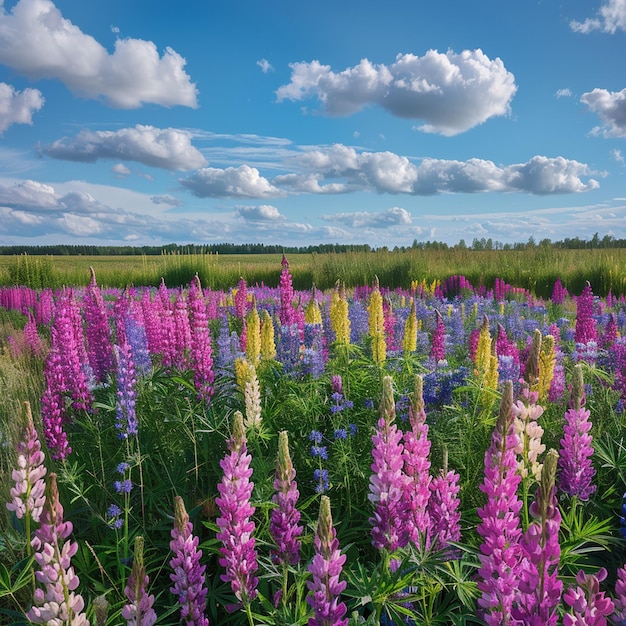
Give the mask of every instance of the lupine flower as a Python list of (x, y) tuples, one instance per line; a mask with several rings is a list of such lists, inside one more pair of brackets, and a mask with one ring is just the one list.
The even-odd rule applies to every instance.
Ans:
[(238, 284), (236, 292), (234, 296), (234, 301), (235, 315), (242, 320), (246, 317), (248, 305), (248, 294), (246, 282), (242, 277)]
[(312, 580), (306, 583), (310, 593), (307, 597), (307, 601), (314, 610), (314, 616), (309, 619), (308, 626), (347, 626), (349, 620), (344, 617), (347, 610), (346, 605), (340, 601), (340, 595), (346, 587), (346, 582), (339, 580), (346, 557), (340, 552), (331, 514), (330, 499), (326, 496), (322, 496), (320, 502), (320, 511), (314, 541), (315, 555), (308, 569), (312, 576)]
[(218, 485), (219, 496), (215, 500), (221, 514), (216, 521), (219, 530), (215, 537), (222, 542), (220, 565), (226, 569), (226, 574), (221, 575), (222, 581), (230, 583), (232, 591), (240, 602), (246, 607), (256, 596), (258, 580), (255, 575), (258, 567), (254, 536), (255, 524), (251, 519), (255, 509), (250, 503), (250, 499), (254, 485), (250, 480), (253, 471), (250, 466), (251, 458), (247, 451), (247, 444), (242, 413), (235, 412), (231, 437), (228, 443), (229, 452), (220, 463), (223, 473), (222, 481)]
[(52, 626), (89, 626), (89, 622), (83, 612), (84, 604), (82, 596), (75, 592), (79, 584), (79, 579), (71, 565), (71, 559), (77, 552), (78, 544), (69, 540), (73, 527), (71, 522), (63, 520), (63, 508), (60, 504), (55, 472), (49, 475), (48, 495), (40, 519), (40, 527), (36, 530), (31, 544), (35, 551), (35, 562), (39, 565), (35, 575), (36, 581), (44, 586), (34, 590), (33, 605), (26, 615), (31, 623)]
[[(11, 501), (6, 504), (6, 508), (10, 511), (14, 511), (18, 519), (29, 518), (38, 523), (40, 518), (46, 498), (45, 493), (45, 477), (47, 470), (44, 464), (45, 458), (44, 454), (41, 450), (41, 445), (38, 434), (34, 426), (31, 411), (30, 404), (26, 402), (27, 416), (27, 423), (24, 435), (17, 447), (17, 468), (12, 471), (12, 478), (15, 482), (15, 487), (10, 489)], [(27, 538), (30, 542), (30, 531)]]
[(292, 283), (292, 278), (289, 269), (289, 264), (284, 254), (281, 263), (282, 268), (279, 285), (280, 293), (280, 303), (279, 318), (282, 326), (289, 326), (297, 322), (297, 318), (292, 303), (294, 293)]
[(111, 340), (111, 331), (109, 325), (107, 313), (103, 298), (97, 283), (94, 270), (90, 267), (91, 278), (83, 297), (83, 304), (88, 350), (88, 358), (95, 377), (98, 382), (105, 382), (108, 374), (112, 372), (114, 365), (114, 358)]
[(606, 626), (607, 622), (606, 617), (613, 614), (614, 602), (599, 590), (599, 583), (606, 579), (607, 573), (606, 568), (600, 568), (596, 574), (585, 574), (584, 570), (579, 571), (576, 577), (577, 586), (568, 588), (563, 595), (563, 600), (567, 606), (571, 608), (570, 612), (563, 614), (563, 626)]
[(544, 402), (547, 400), (555, 372), (556, 357), (555, 341), (553, 335), (547, 335), (542, 338), (541, 351), (539, 357), (539, 378), (538, 385), (539, 401)]
[(206, 311), (206, 307), (199, 279), (197, 274), (190, 286), (188, 294), (188, 304), (190, 331), (191, 335), (190, 354), (191, 366), (194, 372), (194, 385), (198, 393), (198, 398), (209, 402), (213, 395), (214, 391), (213, 385), (214, 377), (211, 340)]
[(439, 310), (436, 310), (436, 319), (437, 317), (436, 326), (432, 338), (432, 342), (429, 356), (436, 362), (445, 359), (445, 338), (446, 328)]
[(246, 429), (260, 430), (262, 424), (261, 411), (261, 397), (259, 381), (254, 367), (250, 365), (249, 378), (245, 383), (244, 393), (245, 411), (245, 417), (244, 424)]
[(136, 414), (136, 398), (137, 394), (135, 369), (130, 345), (126, 343), (119, 346), (115, 346), (117, 359), (117, 392), (116, 415), (116, 426), (119, 438), (126, 439), (130, 436), (137, 435), (139, 423)]
[(282, 430), (279, 434), (278, 451), (278, 457), (274, 482), (276, 493), (272, 498), (273, 503), (277, 506), (271, 511), (269, 531), (277, 547), (274, 554), (279, 563), (285, 565), (296, 565), (300, 559), (300, 538), (303, 528), (299, 525), (300, 513), (296, 507), (299, 493), (295, 479), (296, 473), (289, 453), (288, 432)]
[(551, 301), (555, 304), (562, 304), (567, 296), (568, 294), (567, 290), (562, 284), (560, 277), (558, 277), (554, 285), (551, 297)]
[(521, 545), (524, 556), (520, 568), (520, 594), (518, 600), (518, 609), (514, 610), (514, 616), (524, 624), (542, 626), (555, 626), (558, 618), (557, 608), (560, 602), (563, 584), (558, 578), (558, 567), (560, 555), (559, 536), (561, 517), (556, 496), (555, 478), (558, 459), (556, 451), (550, 450), (546, 456), (540, 482), (533, 502), (530, 507), (530, 513), (535, 519), (529, 525), (521, 540)]
[(421, 376), (416, 376), (412, 401), (409, 408), (409, 420), (412, 428), (404, 434), (404, 447), (402, 454), (404, 465), (403, 471), (406, 476), (404, 483), (403, 507), (404, 525), (403, 530), (407, 537), (402, 539), (403, 544), (409, 542), (418, 547), (425, 545), (426, 537), (430, 528), (430, 520), (428, 512), (428, 503), (430, 496), (430, 462), (429, 457), (431, 444), (428, 438), (428, 427), (424, 408), (423, 389), (423, 381)]
[(351, 334), (351, 323), (349, 317), (349, 310), (348, 303), (345, 296), (345, 286), (342, 286), (341, 290), (337, 287), (331, 296), (330, 313), (331, 325), (336, 337), (338, 343), (346, 345), (350, 344)]
[(411, 306), (410, 311), (406, 319), (403, 338), (403, 345), (402, 345), (405, 355), (409, 355), (415, 351), (417, 347), (417, 323), (415, 301), (411, 299)]
[(143, 552), (144, 544), (143, 537), (136, 536), (134, 546), (134, 556), (132, 568), (127, 581), (124, 591), (129, 603), (124, 606), (121, 613), (122, 617), (126, 620), (128, 626), (151, 626), (156, 622), (157, 618), (156, 614), (152, 607), (154, 602), (154, 595), (148, 594), (147, 590), (149, 579), (145, 569)]
[(31, 353), (37, 356), (41, 356), (44, 352), (44, 348), (40, 337), (38, 333), (37, 324), (31, 312), (28, 315), (28, 320), (24, 327), (24, 341)]
[(461, 516), (459, 495), (460, 487), (459, 483), (460, 475), (456, 472), (447, 469), (447, 452), (445, 453), (444, 466), (432, 480), (429, 487), (431, 492), (428, 504), (428, 513), (430, 521), (430, 534), (434, 542), (433, 546), (435, 550), (445, 550), (447, 554), (454, 555), (456, 551), (448, 549), (450, 542), (458, 542), (461, 538), (460, 520)]
[(389, 351), (393, 351), (396, 349), (395, 340), (395, 325), (396, 319), (390, 299), (387, 296), (383, 301), (383, 313), (384, 321), (383, 319), (384, 334), (387, 347)]
[(146, 329), (144, 323), (133, 314), (128, 314), (124, 319), (124, 325), (126, 340), (131, 348), (131, 352), (137, 376), (147, 376), (152, 368), (152, 364), (148, 345)]
[(314, 470), (313, 479), (316, 484), (315, 489), (316, 493), (323, 493), (329, 490), (330, 487), (328, 471), (327, 469), (319, 469)]
[(521, 531), (519, 515), (522, 504), (516, 493), (521, 478), (517, 470), (515, 450), (518, 442), (512, 418), (512, 383), (508, 380), (504, 386), (499, 415), (492, 436), (491, 444), (485, 455), (485, 478), (480, 488), (486, 496), (486, 504), (477, 510), (480, 521), (476, 530), (484, 540), (480, 547), (480, 563), (478, 587), (482, 594), (478, 601), (480, 615), (489, 626), (512, 624), (512, 610), (519, 579), (519, 565), (521, 553), (519, 542)]
[(576, 496), (583, 501), (587, 500), (596, 489), (592, 482), (595, 475), (595, 469), (592, 465), (592, 458), (594, 451), (592, 443), (590, 411), (584, 408), (585, 399), (582, 369), (578, 363), (574, 368), (573, 395), (572, 407), (565, 412), (564, 435), (561, 442), (559, 470), (559, 488), (571, 496)]
[(198, 537), (193, 535), (193, 528), (181, 497), (176, 495), (174, 502), (175, 514), (174, 527), (171, 531), (170, 551), (174, 554), (169, 564), (173, 571), (170, 575), (173, 585), (170, 590), (173, 595), (177, 596), (181, 611), (181, 620), (185, 622), (186, 626), (209, 626), (209, 621), (204, 615), (207, 593), (204, 575), (206, 566), (199, 563), (203, 553), (198, 548)]
[(380, 408), (380, 416), (375, 433), (372, 437), (373, 447), (372, 453), (373, 461), (371, 468), (369, 500), (374, 504), (374, 514), (369, 520), (372, 526), (372, 545), (378, 549), (393, 552), (403, 544), (403, 520), (402, 503), (407, 479), (403, 471), (403, 456), (402, 433), (395, 424), (395, 405), (393, 397), (392, 378), (386, 375), (383, 379), (383, 390)]
[(246, 320), (247, 338), (245, 351), (247, 360), (256, 367), (258, 364), (260, 358), (261, 346), (261, 323), (256, 304), (256, 300), (253, 296), (253, 302), (251, 311), (248, 314)]
[(274, 327), (271, 316), (267, 310), (263, 310), (261, 324), (261, 333), (260, 358), (265, 361), (270, 361), (276, 358), (276, 350), (274, 338)]
[(575, 336), (575, 343), (587, 344), (590, 341), (597, 341), (597, 333), (596, 322), (594, 318), (594, 296), (589, 282), (588, 281), (579, 297), (576, 300), (577, 310)]
[(543, 407), (536, 404), (538, 397), (538, 392), (528, 390), (528, 387), (524, 387), (521, 393), (522, 399), (513, 404), (512, 409), (515, 431), (518, 437), (518, 444), (515, 450), (518, 457), (518, 470), (521, 477), (533, 476), (536, 481), (540, 478), (542, 466), (539, 462), (539, 457), (545, 450), (545, 446), (542, 442), (543, 428), (538, 425), (537, 421), (544, 411)]
[(377, 282), (371, 294), (368, 308), (369, 316), (369, 335), (371, 339), (372, 355), (373, 360), (376, 364), (380, 365), (384, 363), (386, 359), (386, 352), (387, 348), (385, 339), (383, 301)]
[(311, 297), (305, 311), (305, 323), (322, 325), (322, 317), (320, 309), (315, 297), (315, 293), (316, 289), (313, 286)]
[(619, 626), (624, 626), (626, 623), (626, 566), (624, 566), (617, 569), (617, 579), (615, 585), (615, 609), (614, 622)]

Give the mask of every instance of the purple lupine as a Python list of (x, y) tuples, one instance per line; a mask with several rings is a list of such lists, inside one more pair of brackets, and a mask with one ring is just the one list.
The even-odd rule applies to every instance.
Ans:
[(610, 313), (609, 318), (606, 324), (602, 338), (601, 343), (601, 347), (608, 351), (612, 347), (616, 340), (618, 336), (618, 328), (617, 321), (616, 317), (614, 313)]
[(588, 281), (579, 297), (576, 300), (577, 313), (576, 318), (575, 336), (574, 339), (577, 344), (587, 344), (591, 341), (597, 341), (597, 333), (596, 322), (594, 316), (594, 296), (589, 282)]
[(551, 300), (553, 304), (562, 304), (567, 296), (568, 294), (567, 290), (562, 284), (560, 277), (558, 277), (554, 285), (552, 293)]
[(35, 532), (31, 544), (35, 551), (34, 559), (38, 566), (35, 576), (37, 582), (43, 585), (34, 591), (33, 604), (26, 615), (32, 624), (65, 624), (73, 626), (90, 626), (83, 611), (84, 603), (82, 596), (75, 592), (79, 584), (79, 579), (71, 565), (71, 558), (77, 553), (78, 543), (68, 540), (73, 529), (72, 522), (63, 520), (63, 508), (60, 502), (55, 473), (50, 473), (47, 499), (40, 518), (40, 526)]
[(96, 381), (102, 383), (106, 381), (108, 375), (112, 372), (114, 365), (114, 357), (111, 340), (111, 333), (106, 309), (103, 298), (97, 283), (94, 270), (90, 267), (91, 279), (83, 295), (83, 303), (86, 331), (88, 360), (94, 374)]
[(476, 530), (483, 540), (481, 547), (478, 589), (483, 593), (478, 600), (480, 615), (489, 626), (513, 624), (512, 610), (519, 580), (520, 544), (521, 529), (519, 515), (522, 504), (516, 493), (521, 477), (517, 470), (516, 448), (518, 441), (512, 416), (513, 390), (511, 381), (505, 381), (499, 415), (492, 436), (491, 444), (485, 455), (485, 478), (480, 488), (486, 496), (486, 504), (476, 510), (481, 521)]
[(219, 530), (215, 537), (222, 542), (220, 565), (226, 569), (226, 574), (221, 575), (222, 581), (230, 583), (232, 591), (244, 607), (249, 607), (250, 602), (256, 597), (258, 580), (255, 574), (258, 568), (254, 534), (255, 524), (251, 518), (255, 510), (250, 501), (254, 483), (250, 481), (252, 470), (250, 466), (251, 457), (248, 453), (243, 417), (240, 412), (235, 412), (232, 433), (228, 443), (229, 453), (219, 462), (223, 472), (222, 480), (218, 485), (219, 496), (214, 500), (221, 514), (216, 521)]
[(174, 330), (175, 348), (173, 365), (180, 370), (188, 369), (189, 365), (187, 358), (187, 352), (191, 345), (191, 330), (190, 326), (187, 302), (181, 289), (177, 294), (174, 305), (174, 313), (173, 317), (174, 323)]
[(379, 550), (386, 550), (391, 553), (403, 544), (403, 499), (407, 478), (403, 471), (403, 456), (402, 433), (395, 424), (395, 405), (393, 397), (392, 380), (391, 376), (384, 376), (383, 381), (383, 389), (380, 410), (380, 416), (375, 433), (372, 437), (373, 447), (372, 451), (373, 461), (371, 465), (370, 488), (368, 498), (374, 505), (374, 514), (369, 520), (372, 526), (372, 545)]
[(206, 312), (206, 306), (202, 292), (199, 278), (197, 274), (190, 286), (188, 294), (191, 335), (190, 355), (191, 363), (194, 373), (194, 384), (199, 398), (209, 402), (214, 392), (213, 384), (214, 378), (211, 338)]
[(558, 618), (557, 608), (560, 602), (563, 584), (558, 578), (558, 567), (560, 555), (559, 534), (561, 517), (556, 496), (555, 478), (558, 459), (556, 451), (551, 449), (545, 456), (539, 485), (533, 502), (530, 507), (530, 513), (535, 519), (529, 525), (521, 540), (521, 545), (524, 557), (521, 561), (518, 603), (518, 608), (513, 610), (513, 615), (524, 624), (530, 626), (555, 626)]
[(404, 546), (408, 541), (418, 547), (427, 547), (427, 537), (430, 527), (430, 521), (428, 510), (431, 478), (429, 473), (430, 467), (429, 457), (431, 444), (428, 438), (428, 427), (424, 408), (423, 389), (423, 380), (421, 376), (416, 376), (412, 401), (409, 408), (409, 418), (411, 429), (404, 434), (404, 447), (402, 454), (406, 478), (404, 482), (403, 508), (404, 524), (403, 532), (407, 535), (400, 540)]
[(429, 487), (431, 492), (428, 504), (428, 512), (430, 520), (430, 531), (434, 549), (439, 551), (443, 550), (452, 555), (454, 551), (449, 548), (450, 542), (459, 542), (461, 538), (460, 521), (461, 517), (459, 493), (460, 489), (459, 481), (460, 475), (456, 472), (447, 469), (447, 451), (444, 456), (444, 466), (437, 475), (433, 477)]
[(139, 376), (147, 376), (152, 367), (145, 325), (141, 320), (136, 317), (134, 313), (129, 313), (124, 320), (125, 337), (131, 349), (132, 358), (135, 365), (136, 374)]
[(237, 290), (233, 298), (235, 314), (240, 319), (244, 320), (247, 314), (248, 308), (248, 294), (246, 282), (242, 277), (238, 283)]
[(318, 522), (314, 539), (315, 554), (308, 569), (312, 576), (312, 580), (306, 583), (310, 593), (307, 597), (307, 601), (313, 609), (314, 614), (308, 621), (308, 626), (347, 626), (349, 620), (344, 617), (347, 610), (345, 603), (340, 601), (340, 595), (346, 587), (346, 582), (339, 580), (346, 558), (345, 554), (341, 554), (332, 518), (329, 496), (321, 496)]
[(615, 608), (614, 621), (617, 626), (622, 626), (626, 625), (626, 566), (624, 566), (617, 569), (617, 579), (615, 585)]
[(160, 299), (151, 300), (150, 293), (147, 289), (143, 294), (141, 300), (141, 307), (144, 323), (148, 348), (151, 354), (158, 354), (163, 352), (163, 343), (159, 310), (161, 303)]
[(563, 617), (563, 626), (607, 626), (606, 617), (612, 615), (615, 607), (613, 601), (599, 590), (599, 583), (606, 579), (607, 573), (606, 568), (600, 568), (596, 574), (586, 574), (583, 570), (579, 571), (576, 577), (577, 586), (568, 588), (563, 595), (563, 600), (566, 605), (571, 608), (570, 612), (565, 613)]
[(279, 318), (282, 326), (289, 326), (298, 322), (292, 303), (294, 293), (292, 283), (292, 278), (289, 269), (289, 264), (284, 254), (283, 254), (281, 263), (282, 269), (280, 277), (280, 303)]
[(287, 431), (279, 432), (278, 457), (274, 482), (276, 493), (272, 498), (272, 502), (277, 506), (271, 512), (269, 531), (277, 547), (274, 553), (276, 560), (283, 565), (296, 565), (300, 559), (300, 537), (302, 533), (303, 527), (299, 525), (300, 513), (296, 507), (299, 493), (295, 479), (296, 473), (289, 452), (288, 435)]
[(24, 327), (24, 340), (26, 345), (32, 354), (36, 356), (41, 356), (44, 352), (43, 344), (38, 333), (37, 324), (33, 315), (29, 312), (27, 321)]
[(119, 439), (126, 439), (130, 436), (137, 435), (139, 425), (136, 413), (136, 399), (137, 395), (136, 386), (136, 374), (130, 344), (126, 343), (120, 346), (115, 346), (115, 350), (117, 359), (117, 381), (116, 426), (118, 433)]
[(188, 626), (209, 626), (209, 621), (204, 614), (208, 590), (206, 589), (204, 573), (207, 566), (200, 564), (202, 553), (198, 548), (199, 538), (192, 533), (192, 526), (181, 496), (176, 496), (174, 501), (175, 513), (174, 527), (171, 532), (170, 550), (174, 553), (169, 565), (173, 571), (170, 575), (173, 585), (170, 590), (173, 595), (177, 596), (181, 611), (181, 620)]
[(65, 424), (68, 418), (64, 389), (64, 381), (62, 359), (57, 346), (56, 336), (57, 330), (52, 326), (51, 331), (52, 345), (45, 364), (44, 373), (46, 384), (41, 402), (41, 411), (44, 437), (48, 448), (53, 459), (63, 461), (72, 451), (69, 445), (67, 435), (64, 429)]
[(136, 536), (134, 544), (134, 555), (132, 567), (127, 582), (124, 592), (129, 601), (122, 609), (121, 614), (128, 626), (151, 626), (157, 621), (157, 616), (153, 608), (154, 599), (154, 595), (148, 593), (147, 589), (149, 580), (144, 564), (143, 551), (144, 542), (142, 536)]
[(10, 491), (11, 501), (6, 504), (6, 508), (10, 511), (14, 511), (18, 519), (25, 518), (27, 530), (27, 541), (30, 541), (30, 519), (38, 523), (46, 500), (45, 489), (45, 477), (47, 470), (44, 464), (45, 457), (41, 449), (41, 445), (38, 434), (34, 426), (31, 411), (30, 404), (26, 402), (27, 414), (27, 423), (23, 438), (18, 444), (17, 449), (18, 454), (17, 461), (17, 468), (12, 471), (12, 478), (16, 485)]
[(433, 333), (431, 347), (429, 356), (436, 363), (442, 360), (445, 360), (445, 338), (446, 328), (439, 310), (436, 310), (436, 326)]
[(590, 411), (584, 408), (585, 398), (583, 377), (581, 365), (577, 364), (574, 368), (574, 375), (571, 406), (565, 413), (564, 435), (561, 441), (558, 482), (560, 490), (572, 496), (576, 496), (581, 500), (586, 501), (596, 491), (596, 485), (592, 484), (595, 473), (595, 469), (592, 464), (592, 458), (594, 451), (592, 443)]

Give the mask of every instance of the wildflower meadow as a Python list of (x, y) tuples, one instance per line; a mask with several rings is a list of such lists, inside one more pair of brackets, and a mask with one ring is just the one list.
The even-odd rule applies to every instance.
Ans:
[(210, 289), (197, 276), (183, 287), (101, 288), (94, 270), (86, 288), (0, 286), (0, 573), (0, 623), (62, 625), (302, 625), (321, 626), (467, 624), (550, 626), (626, 624), (626, 414), (626, 298), (594, 295), (592, 283), (573, 294), (558, 278), (548, 299), (497, 278), (493, 290), (459, 275), (431, 282), (415, 277), (409, 289), (389, 288), (377, 280), (351, 288), (338, 281), (334, 289), (295, 290), (289, 260), (283, 256), (276, 287), (239, 280), (228, 288)]

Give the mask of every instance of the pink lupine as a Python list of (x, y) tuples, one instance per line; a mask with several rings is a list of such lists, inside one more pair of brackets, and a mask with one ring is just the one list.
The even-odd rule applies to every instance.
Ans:
[(191, 345), (191, 330), (190, 326), (187, 302), (181, 289), (177, 295), (174, 305), (174, 323), (175, 353), (173, 365), (181, 370), (187, 369), (189, 365), (187, 357), (187, 352)]
[(578, 344), (587, 344), (591, 341), (597, 341), (597, 333), (596, 322), (594, 316), (594, 296), (589, 282), (588, 281), (579, 297), (576, 300), (577, 311), (575, 333), (575, 342)]
[(18, 444), (17, 469), (13, 469), (12, 476), (15, 486), (10, 489), (11, 501), (6, 504), (6, 508), (10, 511), (14, 511), (18, 519), (25, 519), (27, 527), (27, 538), (30, 542), (30, 519), (38, 523), (46, 500), (45, 491), (45, 477), (47, 470), (44, 464), (45, 458), (44, 454), (41, 450), (41, 446), (38, 434), (34, 426), (29, 402), (26, 403), (27, 411), (27, 423), (23, 438)]
[(402, 433), (393, 422), (395, 418), (395, 405), (393, 397), (392, 380), (391, 376), (384, 376), (383, 381), (383, 390), (380, 411), (380, 416), (375, 433), (372, 437), (373, 447), (372, 451), (373, 461), (371, 468), (369, 500), (374, 504), (374, 514), (369, 520), (372, 526), (372, 544), (375, 548), (392, 553), (403, 544), (404, 525), (403, 500), (407, 478), (403, 471), (403, 456)]
[(499, 415), (492, 436), (491, 444), (485, 455), (485, 478), (480, 488), (486, 496), (486, 504), (477, 510), (480, 521), (476, 530), (483, 540), (481, 547), (478, 589), (483, 593), (478, 600), (479, 613), (489, 626), (514, 624), (512, 610), (519, 579), (519, 566), (521, 551), (519, 543), (521, 531), (519, 514), (523, 503), (518, 497), (517, 490), (521, 478), (518, 472), (515, 451), (518, 441), (515, 431), (511, 412), (513, 396), (511, 381), (505, 381)]
[(626, 565), (617, 569), (617, 579), (615, 585), (615, 609), (614, 622), (620, 626), (626, 625)]
[(219, 496), (215, 500), (221, 514), (216, 521), (219, 531), (215, 537), (222, 542), (220, 565), (226, 569), (226, 574), (220, 576), (222, 580), (230, 583), (232, 591), (240, 602), (247, 608), (252, 600), (256, 597), (258, 580), (255, 574), (258, 568), (254, 534), (255, 524), (251, 518), (255, 510), (250, 501), (254, 483), (250, 481), (252, 470), (250, 466), (251, 457), (248, 453), (243, 417), (240, 412), (235, 412), (231, 437), (228, 443), (229, 452), (220, 463), (223, 473), (222, 481), (218, 485)]
[(234, 305), (235, 315), (239, 318), (243, 320), (246, 316), (248, 308), (248, 294), (246, 282), (242, 277), (237, 286), (237, 290), (234, 296)]
[(562, 304), (567, 296), (568, 294), (567, 290), (562, 284), (560, 277), (558, 277), (554, 285), (552, 293), (551, 300), (554, 304)]
[(161, 300), (157, 299), (153, 301), (150, 296), (150, 292), (146, 290), (142, 295), (141, 302), (141, 308), (145, 326), (148, 348), (151, 354), (158, 354), (163, 352), (163, 344), (159, 311), (161, 304)]
[(121, 612), (122, 617), (126, 620), (127, 626), (151, 626), (157, 621), (157, 616), (153, 608), (154, 599), (154, 595), (148, 593), (148, 589), (149, 578), (146, 572), (143, 555), (143, 550), (144, 544), (143, 537), (137, 536), (134, 543), (134, 555), (132, 568), (128, 578), (124, 593), (129, 601), (123, 608)]
[(514, 616), (524, 624), (530, 626), (555, 626), (558, 618), (558, 606), (560, 602), (563, 584), (558, 578), (558, 567), (560, 555), (559, 534), (561, 517), (556, 496), (555, 477), (558, 458), (556, 451), (550, 449), (544, 461), (540, 484), (533, 502), (530, 507), (530, 513), (535, 518), (529, 525), (521, 540), (521, 545), (524, 557), (520, 566), (520, 576), (518, 606), (513, 612)]
[(289, 264), (284, 254), (281, 263), (282, 268), (279, 287), (280, 289), (280, 301), (279, 318), (282, 326), (288, 326), (298, 322), (292, 303), (294, 292), (292, 284), (292, 278), (289, 269)]
[(347, 626), (349, 620), (344, 617), (347, 610), (345, 603), (340, 601), (340, 595), (346, 587), (346, 582), (339, 580), (346, 557), (340, 551), (335, 529), (333, 523), (329, 497), (321, 496), (318, 522), (314, 539), (315, 554), (308, 569), (312, 576), (312, 580), (307, 582), (307, 586), (310, 592), (306, 600), (314, 610), (314, 614), (308, 621), (308, 626)]
[(605, 568), (600, 568), (596, 574), (586, 574), (583, 570), (579, 571), (576, 577), (577, 586), (568, 588), (563, 595), (563, 601), (571, 610), (563, 615), (563, 626), (607, 626), (606, 617), (612, 615), (615, 607), (613, 601), (605, 596), (605, 592), (600, 592), (598, 584), (607, 578), (607, 572)]
[(396, 317), (393, 311), (392, 304), (388, 297), (383, 300), (383, 313), (384, 319), (383, 324), (387, 349), (392, 351), (396, 349), (396, 335), (395, 331)]
[(71, 565), (71, 559), (76, 553), (79, 544), (68, 539), (73, 529), (72, 523), (63, 519), (63, 508), (60, 504), (55, 472), (49, 475), (48, 495), (40, 519), (40, 526), (35, 532), (31, 545), (35, 551), (34, 559), (38, 567), (35, 573), (36, 581), (43, 586), (36, 588), (33, 598), (33, 605), (26, 614), (31, 623), (55, 626), (89, 626), (89, 622), (83, 612), (84, 604), (82, 596), (75, 592), (79, 584), (79, 579)]
[(83, 295), (83, 305), (88, 349), (87, 350), (89, 362), (97, 382), (105, 382), (107, 377), (114, 367), (114, 357), (112, 349), (111, 334), (107, 313), (103, 298), (97, 283), (94, 270), (90, 267), (91, 279)]
[(276, 492), (272, 499), (276, 507), (271, 511), (269, 531), (277, 547), (274, 553), (278, 562), (285, 565), (296, 565), (300, 559), (300, 537), (302, 533), (303, 527), (299, 525), (300, 513), (296, 507), (299, 493), (295, 479), (296, 473), (289, 452), (287, 431), (279, 432), (278, 457), (274, 485)]
[(618, 327), (616, 317), (614, 313), (611, 313), (605, 327), (601, 343), (602, 348), (607, 350), (611, 348), (615, 342), (617, 338), (618, 334)]
[(424, 408), (423, 391), (423, 381), (421, 376), (416, 376), (412, 401), (409, 410), (409, 420), (412, 428), (404, 434), (404, 448), (402, 454), (404, 462), (404, 471), (405, 475), (403, 504), (404, 512), (404, 531), (407, 537), (402, 539), (402, 544), (409, 542), (418, 547), (426, 545), (425, 541), (430, 527), (430, 521), (428, 511), (431, 478), (429, 473), (430, 467), (429, 457), (431, 444), (428, 438), (428, 427)]
[(194, 374), (194, 384), (200, 398), (209, 403), (214, 391), (213, 385), (214, 377), (211, 338), (206, 311), (206, 306), (197, 274), (190, 286), (188, 294), (188, 305), (191, 333), (190, 358)]
[(192, 533), (192, 526), (181, 496), (175, 496), (175, 523), (171, 533), (170, 550), (174, 553), (169, 565), (173, 571), (170, 575), (173, 585), (170, 590), (173, 595), (177, 596), (181, 611), (181, 620), (188, 626), (209, 626), (209, 621), (204, 614), (208, 590), (206, 589), (204, 573), (207, 566), (200, 564), (202, 553), (198, 548), (199, 538)]
[(445, 338), (446, 328), (439, 310), (436, 310), (436, 326), (433, 333), (431, 347), (429, 357), (437, 362), (445, 359)]
[(434, 549), (439, 551), (444, 550), (454, 555), (454, 550), (449, 550), (450, 542), (459, 542), (461, 538), (461, 532), (460, 523), (461, 517), (459, 493), (460, 489), (459, 481), (461, 476), (456, 472), (447, 469), (447, 454), (446, 454), (443, 468), (432, 480), (430, 484), (431, 493), (428, 503), (428, 513), (430, 520), (430, 532)]
[(558, 484), (560, 489), (571, 496), (576, 496), (581, 500), (585, 501), (596, 491), (596, 485), (592, 484), (595, 473), (595, 469), (592, 464), (592, 458), (594, 451), (592, 443), (590, 411), (584, 408), (585, 399), (583, 378), (581, 365), (577, 364), (574, 368), (574, 377), (572, 395), (572, 406), (565, 413), (564, 435), (561, 441)]
[(41, 356), (44, 352), (43, 344), (38, 333), (37, 324), (33, 315), (29, 313), (27, 321), (24, 327), (24, 340), (26, 345), (32, 354), (36, 356)]

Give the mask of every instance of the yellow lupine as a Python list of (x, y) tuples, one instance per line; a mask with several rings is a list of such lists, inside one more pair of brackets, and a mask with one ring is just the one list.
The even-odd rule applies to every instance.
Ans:
[(318, 304), (313, 295), (312, 295), (307, 306), (305, 310), (305, 323), (314, 324), (322, 324), (322, 318), (320, 309)]
[(546, 335), (543, 339), (541, 345), (541, 349), (539, 357), (539, 379), (538, 384), (539, 402), (547, 401), (550, 388), (554, 375), (554, 370), (556, 362), (556, 353), (554, 337), (551, 335)]
[(235, 376), (237, 385), (241, 393), (245, 393), (245, 389), (246, 383), (250, 381), (255, 370), (254, 366), (249, 363), (245, 358), (236, 358), (234, 364)]
[(377, 283), (370, 297), (370, 302), (368, 307), (369, 317), (369, 334), (372, 340), (372, 356), (375, 363), (380, 364), (384, 363), (386, 359), (386, 346), (384, 326), (383, 298)]
[(332, 293), (330, 308), (330, 313), (331, 325), (336, 337), (336, 342), (346, 345), (350, 345), (350, 338), (351, 324), (348, 315), (348, 303), (345, 297), (345, 289), (340, 293), (337, 289)]
[(261, 324), (256, 305), (256, 299), (253, 299), (253, 305), (252, 310), (247, 314), (246, 356), (247, 360), (253, 365), (256, 366), (259, 362), (261, 347)]
[(267, 310), (263, 310), (260, 335), (261, 335), (260, 344), (260, 356), (262, 360), (267, 361), (275, 360), (276, 352), (274, 336), (274, 328), (272, 318)]
[(417, 347), (417, 330), (418, 332), (415, 302), (412, 298), (410, 312), (406, 320), (405, 324), (403, 342), (403, 346), (404, 354), (407, 355), (415, 351)]
[(478, 344), (475, 359), (476, 368), (480, 372), (486, 372), (490, 366), (491, 352), (491, 346), (492, 340), (491, 340), (489, 320), (485, 314), (480, 332)]

